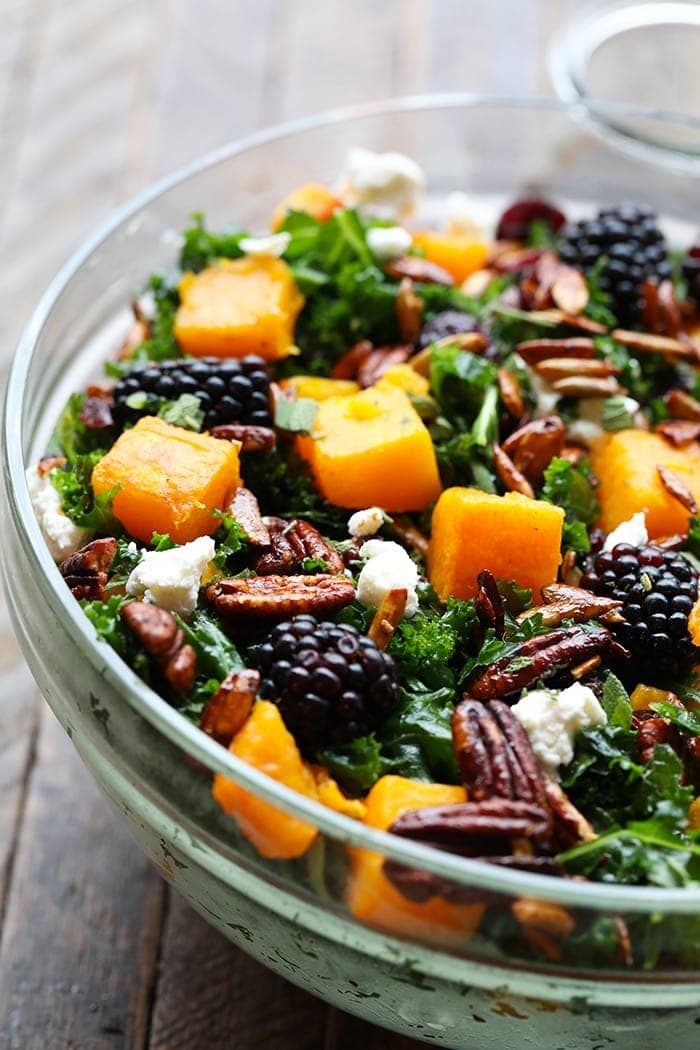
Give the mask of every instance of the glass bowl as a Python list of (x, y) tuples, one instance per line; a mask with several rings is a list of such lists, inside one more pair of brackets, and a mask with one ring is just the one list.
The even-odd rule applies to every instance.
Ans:
[[(334, 180), (348, 146), (402, 150), (423, 165), (431, 195), (425, 206), (434, 213), (447, 192), (460, 188), (472, 195), (476, 212), (488, 220), (513, 193), (537, 190), (573, 210), (631, 197), (652, 204), (662, 213), (670, 237), (684, 243), (695, 232), (686, 221), (697, 213), (697, 181), (630, 161), (603, 136), (572, 119), (579, 112), (557, 101), (511, 101), (465, 96), (437, 96), (366, 106), (272, 130), (220, 150), (161, 183), (124, 208), (68, 262), (49, 288), (23, 334), (8, 382), (4, 429), (3, 569), (18, 637), (38, 684), (84, 760), (160, 872), (214, 925), (235, 943), (305, 989), (383, 1026), (445, 1046), (479, 1048), (529, 1045), (578, 1047), (658, 1045), (671, 1038), (677, 1050), (697, 1045), (700, 987), (692, 953), (700, 938), (700, 891), (597, 885), (499, 870), (374, 830), (297, 795), (241, 762), (176, 713), (120, 661), (94, 630), (68, 591), (42, 540), (24, 480), (23, 465), (40, 457), (65, 396), (99, 372), (102, 360), (117, 348), (129, 322), (129, 297), (149, 271), (172, 267), (180, 232), (194, 209), (203, 210), (214, 229), (230, 220), (263, 231), (275, 204), (297, 183)], [(356, 850), (367, 851), (443, 875), (491, 902), (488, 921), (474, 931), (474, 907), (443, 918), (430, 911), (412, 919), (356, 904), (345, 877)], [(294, 862), (270, 861), (259, 856), (210, 797), (211, 771), (223, 772), (255, 795), (316, 826), (320, 833), (306, 856)], [(575, 952), (540, 951), (513, 932), (512, 905), (533, 898), (568, 913), (575, 925)], [(611, 947), (623, 915), (641, 949), (631, 966)]]

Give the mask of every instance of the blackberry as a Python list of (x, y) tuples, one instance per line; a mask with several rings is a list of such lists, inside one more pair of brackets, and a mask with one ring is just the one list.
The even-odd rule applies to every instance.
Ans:
[(672, 270), (664, 235), (657, 225), (655, 212), (650, 208), (632, 204), (623, 204), (619, 206), (602, 209), (595, 218), (570, 224), (562, 231), (559, 254), (563, 261), (589, 273), (600, 257), (605, 256), (607, 260), (599, 276), (600, 288), (611, 296), (613, 310), (621, 325), (634, 324), (639, 318), (642, 305), (641, 298), (643, 282), (648, 277), (661, 281), (670, 278)]
[(480, 325), (475, 317), (467, 312), (455, 309), (448, 309), (437, 314), (422, 327), (418, 341), (418, 348), (422, 349), (442, 339), (456, 334), (476, 332), (481, 331)]
[(693, 245), (688, 251), (683, 261), (682, 268), (682, 274), (687, 284), (687, 294), (689, 299), (693, 301), (696, 305), (700, 306), (700, 243)]
[(395, 705), (398, 695), (394, 661), (369, 638), (350, 625), (317, 620), (311, 615), (301, 615), (277, 625), (259, 649), (259, 662), (262, 678), (260, 694), (276, 703), (286, 725), (304, 754), (312, 758), (323, 746), (338, 746), (371, 732)]
[(621, 601), (625, 622), (610, 626), (618, 639), (633, 655), (633, 671), (639, 681), (639, 674), (674, 676), (685, 674), (699, 657), (700, 650), (693, 645), (688, 630), (688, 618), (698, 595), (698, 572), (682, 555), (653, 545), (637, 547), (621, 542), (609, 552), (603, 551), (592, 556), (579, 585), (592, 591)]
[(185, 392), (196, 396), (204, 413), (203, 430), (229, 423), (239, 423), (270, 426), (272, 422), (269, 405), (269, 377), (265, 361), (258, 356), (250, 355), (239, 359), (221, 359), (213, 357), (179, 359), (135, 366), (121, 377), (114, 388), (114, 419), (120, 425), (135, 422), (138, 418), (156, 412), (162, 400), (174, 401)]

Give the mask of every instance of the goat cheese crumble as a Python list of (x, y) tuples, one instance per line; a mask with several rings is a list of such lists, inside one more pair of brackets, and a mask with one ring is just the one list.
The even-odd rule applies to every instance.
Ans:
[(410, 250), (412, 243), (412, 235), (401, 226), (389, 226), (387, 227), (374, 227), (368, 230), (366, 237), (368, 246), (377, 260), (381, 262), (386, 262), (404, 255)]
[(373, 506), (356, 512), (349, 518), (348, 525), (348, 529), (350, 536), (357, 538), (372, 536), (379, 531), (384, 523), (386, 516), (382, 508), (377, 506)]
[(529, 739), (536, 757), (544, 772), (554, 779), (558, 779), (558, 768), (571, 762), (574, 754), (574, 740), (577, 733), (586, 728), (607, 723), (607, 716), (590, 687), (575, 683), (562, 691), (540, 689), (525, 694), (511, 709), (522, 725)]
[(31, 501), (42, 533), (52, 556), (56, 562), (61, 562), (76, 552), (92, 538), (92, 531), (78, 526), (66, 515), (62, 507), (59, 494), (51, 480), (52, 471), (43, 472), (38, 464), (28, 468), (25, 473)]
[(612, 551), (616, 545), (623, 543), (636, 547), (645, 545), (649, 538), (645, 520), (645, 512), (642, 511), (634, 514), (630, 519), (619, 524), (614, 530), (609, 533), (604, 542), (602, 550), (606, 552)]
[(368, 217), (395, 222), (410, 214), (415, 208), (421, 190), (425, 183), (425, 177), (419, 165), (410, 158), (397, 152), (378, 153), (362, 148), (353, 148), (347, 154), (345, 166), (340, 179), (340, 190), (346, 204), (357, 207)]
[(173, 613), (188, 615), (196, 608), (202, 577), (215, 553), (215, 541), (210, 537), (200, 537), (181, 546), (161, 551), (143, 551), (140, 561), (128, 577), (126, 591), (128, 595), (141, 598)]
[(270, 255), (280, 258), (288, 247), (291, 240), (291, 234), (284, 231), (279, 233), (267, 234), (262, 236), (241, 238), (239, 245), (243, 252), (251, 256)]
[(407, 592), (406, 617), (412, 617), (418, 609), (418, 599), (416, 588), (418, 581), (418, 569), (404, 548), (395, 542), (375, 539), (366, 542), (361, 548), (360, 556), (365, 562), (358, 580), (357, 599), (368, 608), (378, 608), (382, 601), (391, 590), (405, 588)]

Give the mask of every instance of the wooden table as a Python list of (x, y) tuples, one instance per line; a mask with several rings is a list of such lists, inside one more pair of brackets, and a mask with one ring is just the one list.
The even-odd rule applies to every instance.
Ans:
[[(431, 90), (460, 90), (520, 93), (550, 92), (544, 58), (551, 30), (574, 11), (575, 0), (318, 0), (149, 0), (0, 0), (0, 362), (5, 373), (21, 325), (57, 266), (115, 206), (169, 170), (226, 141), (265, 125), (334, 106), (385, 96)], [(171, 891), (136, 849), (114, 817), (35, 688), (12, 639), (7, 611), (0, 606), (0, 1039), (1, 1048), (200, 1048), (346, 1048), (362, 1042), (366, 1049), (418, 1046), (337, 1012), (271, 974), (217, 935)]]

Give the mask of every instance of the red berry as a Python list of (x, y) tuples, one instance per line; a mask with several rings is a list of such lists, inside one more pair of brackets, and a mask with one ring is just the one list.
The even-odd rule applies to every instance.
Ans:
[(504, 211), (497, 225), (496, 236), (497, 240), (509, 240), (526, 241), (533, 222), (538, 221), (546, 223), (554, 233), (558, 232), (565, 224), (566, 218), (562, 212), (547, 201), (535, 198), (525, 198), (515, 202)]

